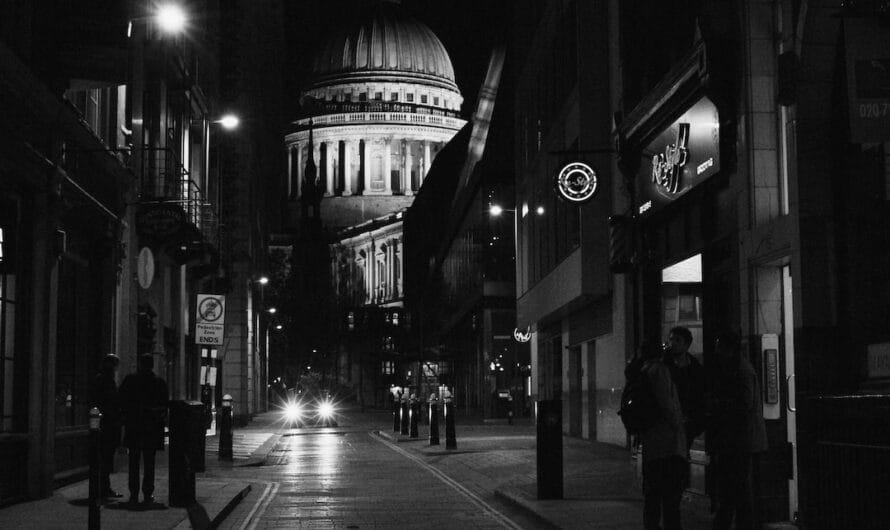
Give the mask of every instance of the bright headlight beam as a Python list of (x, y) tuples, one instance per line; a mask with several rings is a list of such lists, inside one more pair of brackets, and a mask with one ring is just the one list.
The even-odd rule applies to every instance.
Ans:
[(324, 419), (327, 419), (332, 417), (334, 413), (334, 407), (332, 403), (328, 402), (322, 402), (319, 406), (318, 412), (320, 417)]
[(290, 421), (295, 421), (299, 419), (301, 415), (301, 408), (298, 404), (294, 403), (290, 403), (285, 407), (284, 412), (285, 418)]

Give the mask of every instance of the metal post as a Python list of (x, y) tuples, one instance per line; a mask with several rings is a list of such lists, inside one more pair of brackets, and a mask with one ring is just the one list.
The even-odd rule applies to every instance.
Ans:
[(400, 411), (401, 409), (400, 398), (398, 394), (393, 394), (393, 403), (392, 407), (393, 419), (393, 432), (400, 433)]
[(430, 426), (429, 435), (429, 445), (431, 446), (440, 444), (439, 426), (438, 407), (438, 400), (437, 396), (434, 392), (430, 397), (429, 402), (429, 422)]
[(410, 428), (410, 438), (419, 438), (418, 427), (418, 418), (420, 414), (420, 407), (418, 402), (416, 398), (416, 395), (412, 394), (409, 402)]
[(218, 456), (219, 460), (226, 460), (231, 461), (233, 457), (232, 441), (232, 425), (233, 421), (232, 414), (232, 398), (230, 394), (225, 394), (222, 399), (222, 415), (220, 423), (219, 448)]
[(90, 530), (99, 529), (101, 526), (100, 505), (101, 501), (101, 457), (100, 424), (102, 415), (100, 411), (97, 407), (91, 407), (89, 415), (90, 449), (89, 490), (88, 527)]
[(446, 442), (446, 449), (457, 449), (455, 426), (455, 409), (452, 398), (451, 392), (446, 388), (443, 392), (445, 422)]
[(404, 394), (401, 401), (400, 420), (401, 418), (400, 430), (400, 434), (405, 435), (409, 435), (409, 419), (408, 398)]

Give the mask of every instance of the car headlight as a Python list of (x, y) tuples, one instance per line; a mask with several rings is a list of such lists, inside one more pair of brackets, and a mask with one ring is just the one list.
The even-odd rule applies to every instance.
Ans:
[(333, 403), (325, 401), (319, 404), (318, 413), (321, 418), (326, 419), (333, 417), (335, 410)]
[(302, 410), (299, 404), (295, 403), (288, 403), (284, 409), (284, 414), (285, 418), (289, 421), (295, 421), (299, 420), (302, 414)]

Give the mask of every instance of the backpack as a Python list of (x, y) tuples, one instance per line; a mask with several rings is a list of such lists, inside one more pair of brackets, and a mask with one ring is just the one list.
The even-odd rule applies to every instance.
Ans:
[(660, 415), (652, 388), (648, 378), (643, 371), (641, 366), (629, 368), (626, 385), (622, 392), (620, 405), (618, 413), (628, 433), (632, 435), (638, 435), (650, 428), (656, 423)]

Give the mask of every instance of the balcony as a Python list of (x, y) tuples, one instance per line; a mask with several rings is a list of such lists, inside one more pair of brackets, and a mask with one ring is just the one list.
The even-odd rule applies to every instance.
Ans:
[(155, 149), (145, 148), (140, 175), (139, 200), (144, 214), (137, 223), (141, 233), (159, 240), (175, 241), (183, 246), (199, 246), (203, 244), (217, 246), (219, 225), (217, 213), (213, 206), (207, 199), (205, 191), (191, 177), (189, 173), (180, 162), (176, 152), (170, 149)]

